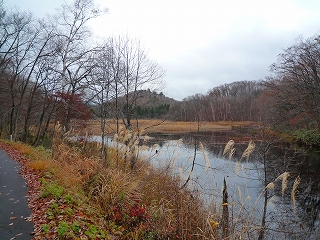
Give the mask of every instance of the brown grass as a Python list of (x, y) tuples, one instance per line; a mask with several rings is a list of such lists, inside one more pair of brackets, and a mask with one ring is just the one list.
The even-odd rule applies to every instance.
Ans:
[(37, 171), (45, 171), (45, 168), (46, 170), (48, 165), (45, 161), (41, 160), (35, 160), (30, 162), (29, 161), (28, 166), (31, 168)]
[[(120, 239), (217, 239), (221, 231), (220, 220), (222, 206), (218, 208), (214, 205), (206, 207), (201, 199), (201, 195), (197, 190), (185, 188), (181, 189), (181, 184), (179, 177), (171, 172), (169, 166), (160, 167), (156, 168), (143, 159), (137, 159), (135, 170), (130, 168), (130, 159), (135, 155), (139, 141), (136, 141), (137, 133), (129, 132), (123, 128), (115, 139), (122, 144), (115, 144), (107, 149), (107, 156), (102, 156), (100, 150), (101, 144), (86, 142), (75, 142), (69, 139), (68, 134), (63, 134), (57, 129), (54, 141), (52, 154), (43, 148), (34, 148), (21, 143), (15, 143), (15, 148), (31, 158), (29, 166), (43, 174), (45, 181), (57, 183), (69, 192), (82, 194), (84, 200), (95, 211), (90, 222), (97, 224), (99, 229), (104, 229)], [(251, 213), (244, 218), (244, 208), (240, 209), (239, 213), (235, 213), (235, 217), (230, 224), (230, 239), (240, 239), (246, 234), (254, 236), (260, 226), (253, 225), (254, 205)], [(179, 126), (180, 129), (197, 127), (195, 123), (178, 123), (168, 122), (163, 125), (154, 127), (153, 131), (159, 130), (168, 131)], [(205, 129), (215, 129), (224, 130), (241, 125), (229, 122), (218, 126), (211, 123), (202, 123)], [(286, 189), (289, 173), (283, 173), (275, 181), (282, 181), (282, 195)], [(293, 186), (291, 198), (296, 212), (296, 201), (295, 194), (301, 178), (297, 178)], [(147, 211), (138, 217), (130, 216), (132, 209), (137, 208)], [(250, 142), (242, 157), (249, 157), (254, 148), (254, 144)], [(224, 154), (232, 155), (234, 142), (230, 141), (227, 145)], [(140, 121), (140, 126), (148, 126), (154, 121)], [(240, 204), (249, 201), (250, 196), (241, 200), (241, 192), (239, 191)], [(275, 184), (272, 182), (266, 186), (265, 191), (273, 189)], [(240, 123), (244, 126), (253, 123)], [(154, 238), (149, 237), (150, 231)]]
[[(129, 137), (138, 134), (122, 130), (117, 136), (117, 140), (122, 144), (109, 147), (106, 156), (102, 156), (100, 150), (101, 145), (94, 143), (71, 141), (67, 134), (60, 133), (57, 127), (53, 146), (52, 153), (42, 148), (34, 148), (20, 143), (14, 144), (17, 149), (31, 158), (28, 166), (42, 173), (46, 181), (53, 181), (58, 183), (69, 191), (83, 194), (85, 199), (98, 213), (98, 218), (91, 221), (100, 224), (99, 228), (106, 229), (115, 235), (122, 236), (118, 239), (148, 239), (145, 234), (151, 232), (156, 234), (159, 239), (216, 239), (218, 222), (220, 214), (212, 209), (205, 208), (198, 191), (190, 189), (181, 189), (179, 178), (173, 174), (168, 166), (161, 168), (155, 168), (142, 159), (137, 159), (135, 170), (131, 169), (129, 159), (133, 157), (139, 142)], [(148, 133), (153, 132), (167, 132), (174, 133), (197, 131), (197, 123), (175, 122), (166, 121), (159, 126), (157, 120), (140, 120), (139, 129), (146, 128)], [(252, 122), (227, 122), (211, 123), (205, 122), (200, 125), (201, 131), (230, 130), (234, 127), (252, 125)], [(127, 216), (135, 205), (137, 200), (139, 203), (139, 207), (146, 210), (149, 218), (143, 215), (144, 219), (137, 223)], [(89, 121), (86, 130), (90, 129), (90, 133), (97, 134), (100, 130), (98, 121)], [(282, 180), (282, 192), (286, 190), (288, 173), (285, 173), (275, 180)], [(297, 179), (293, 187), (292, 198), (295, 204), (295, 195), (300, 179)], [(251, 142), (244, 157), (248, 157), (254, 148)], [(117, 212), (121, 212), (121, 219), (116, 218)], [(229, 150), (233, 149), (233, 144), (229, 146)], [(271, 183), (266, 189), (272, 188)], [(110, 126), (115, 123), (110, 120)]]
[[(133, 126), (135, 130), (145, 130), (145, 133), (174, 133), (197, 132), (198, 130), (198, 122), (191, 122), (173, 121), (165, 120), (167, 121), (159, 120), (153, 120), (139, 119), (138, 122), (133, 121)], [(199, 130), (203, 132), (210, 131), (225, 131), (232, 130), (232, 128), (239, 127), (248, 126), (253, 125), (258, 123), (254, 122), (246, 121), (242, 122), (221, 121), (219, 122), (201, 122), (199, 126)], [(75, 129), (83, 134), (87, 132), (91, 135), (101, 135), (100, 120), (91, 120), (84, 123), (79, 124), (75, 124)], [(115, 134), (116, 124), (115, 120), (109, 119), (107, 122), (107, 133), (111, 135)], [(120, 123), (120, 127), (124, 127), (122, 123)]]
[(19, 151), (21, 153), (27, 156), (28, 156), (33, 152), (33, 148), (31, 146), (24, 144), (20, 142), (16, 142), (12, 143), (13, 147)]
[[(122, 143), (117, 150), (116, 143), (112, 148), (108, 149), (106, 160), (99, 159), (100, 153), (96, 147), (97, 143), (82, 143), (66, 142), (66, 140), (56, 140), (53, 154), (54, 160), (58, 165), (54, 174), (60, 184), (66, 187), (75, 189), (75, 185), (84, 192), (85, 192), (93, 205), (95, 209), (99, 209), (100, 213), (108, 222), (113, 221), (119, 225), (128, 225), (131, 232), (126, 236), (130, 238), (134, 236), (142, 240), (145, 233), (144, 227), (157, 233), (161, 239), (174, 239), (176, 235), (184, 239), (197, 239), (196, 235), (207, 235), (211, 228), (207, 223), (207, 217), (201, 200), (199, 194), (195, 191), (185, 189), (181, 190), (179, 180), (171, 174), (170, 170), (160, 168), (156, 169), (142, 159), (137, 159), (135, 171), (131, 169), (130, 160), (135, 151), (138, 146), (139, 141), (127, 140), (136, 135), (123, 130), (116, 137), (118, 141)], [(136, 225), (131, 219), (126, 216), (137, 200), (141, 203), (140, 207), (146, 210), (149, 218)], [(115, 219), (119, 211), (121, 215), (121, 219)], [(91, 158), (86, 156), (86, 152), (91, 152)]]
[[(60, 132), (57, 126), (52, 152), (42, 148), (34, 148), (22, 143), (15, 143), (14, 147), (29, 157), (28, 166), (41, 174), (45, 182), (58, 184), (69, 193), (76, 195), (79, 200), (83, 194), (83, 201), (91, 206), (95, 213), (90, 221), (99, 225), (99, 229), (104, 229), (117, 236), (122, 236), (118, 239), (145, 239), (151, 236), (162, 239), (174, 239), (178, 236), (183, 239), (197, 239), (196, 234), (205, 236), (210, 229), (200, 196), (197, 192), (185, 189), (181, 190), (179, 179), (172, 174), (167, 168), (156, 169), (142, 159), (136, 159), (136, 170), (131, 169), (130, 160), (134, 155), (139, 142), (129, 137), (137, 134), (122, 130), (117, 136), (117, 140), (122, 144), (109, 147), (106, 156), (102, 158), (99, 144), (86, 142), (75, 142), (69, 139), (68, 134)], [(145, 211), (141, 216), (130, 217), (131, 211), (136, 208)], [(120, 214), (120, 219), (118, 218), (117, 214)]]

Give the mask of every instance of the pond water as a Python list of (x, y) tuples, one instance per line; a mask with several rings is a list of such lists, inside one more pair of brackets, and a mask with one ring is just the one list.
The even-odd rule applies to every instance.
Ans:
[[(221, 211), (223, 181), (226, 180), (228, 195), (228, 200), (232, 216), (242, 215), (246, 218), (250, 218), (252, 223), (259, 227), (261, 220), (264, 201), (264, 188), (269, 183), (273, 183), (274, 188), (268, 191), (266, 220), (268, 229), (266, 233), (267, 239), (281, 238), (286, 239), (320, 239), (319, 219), (320, 199), (320, 153), (306, 154), (300, 150), (294, 149), (289, 145), (275, 139), (267, 139), (242, 129), (235, 131), (171, 135), (159, 134), (149, 136), (149, 140), (144, 142), (150, 148), (140, 153), (144, 159), (148, 160), (156, 167), (170, 167), (170, 170), (180, 178), (181, 186), (185, 183), (191, 173), (191, 178), (187, 186), (200, 192), (207, 206), (212, 208), (214, 202), (216, 211)], [(234, 140), (235, 153), (231, 159), (222, 155), (225, 146), (229, 140)], [(255, 149), (249, 158), (240, 159), (247, 146), (250, 139), (255, 143)], [(301, 180), (295, 195), (295, 202), (292, 198), (293, 183), (299, 175)], [(285, 190), (282, 179), (276, 179), (284, 173), (288, 173), (287, 185)], [(238, 220), (234, 217), (233, 221)]]
[[(273, 183), (275, 187), (268, 191), (267, 210), (268, 239), (279, 238), (279, 232), (287, 232), (284, 239), (320, 239), (319, 229), (320, 187), (320, 157), (319, 153), (308, 154), (276, 139), (263, 139), (251, 133), (240, 131), (171, 135), (151, 135), (150, 146), (158, 144), (147, 152), (145, 157), (149, 156), (154, 165), (170, 166), (175, 174), (179, 175), (182, 185), (186, 181), (191, 171), (194, 159), (194, 166), (191, 179), (188, 184), (189, 187), (199, 189), (208, 204), (215, 203), (217, 207), (221, 206), (223, 181), (226, 180), (229, 199), (229, 204), (232, 208), (232, 214), (243, 214), (250, 218), (258, 225), (261, 221), (264, 199), (263, 191), (267, 183)], [(235, 153), (231, 159), (222, 155), (225, 146), (229, 140), (234, 140)], [(255, 149), (249, 158), (240, 159), (247, 146), (250, 139), (255, 143)], [(295, 205), (293, 204), (292, 193), (294, 182), (299, 175), (301, 180), (295, 195)], [(287, 187), (283, 193), (283, 179), (276, 179), (284, 173), (288, 173)], [(156, 150), (157, 154), (153, 155)]]

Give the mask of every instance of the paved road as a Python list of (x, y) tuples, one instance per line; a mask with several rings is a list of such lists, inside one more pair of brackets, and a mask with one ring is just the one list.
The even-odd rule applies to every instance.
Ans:
[(14, 239), (27, 240), (32, 239), (32, 235), (29, 234), (34, 231), (33, 222), (27, 220), (31, 215), (31, 211), (27, 204), (27, 195), (28, 189), (26, 185), (25, 181), (19, 173), (20, 169), (20, 164), (11, 159), (4, 151), (0, 149), (0, 240), (7, 240)]

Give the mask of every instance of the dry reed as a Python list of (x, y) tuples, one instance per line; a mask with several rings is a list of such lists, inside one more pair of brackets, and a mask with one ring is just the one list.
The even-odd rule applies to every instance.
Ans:
[[(175, 133), (198, 132), (198, 122), (190, 122), (174, 121), (164, 120), (159, 120), (139, 119), (137, 123), (133, 124), (133, 131), (140, 131), (145, 128), (146, 133)], [(222, 121), (218, 122), (201, 122), (201, 131), (223, 131), (230, 130), (235, 127), (247, 126), (249, 125), (258, 124), (255, 122), (251, 122), (247, 121), (241, 122)], [(78, 127), (76, 123), (75, 129), (83, 133), (88, 132), (93, 135), (100, 135), (101, 131), (100, 124), (100, 120), (93, 120), (83, 123), (81, 122)], [(106, 122), (107, 127), (106, 134), (111, 136), (111, 135), (115, 134), (114, 130), (116, 129), (116, 121), (112, 119), (108, 119)], [(120, 121), (119, 125), (123, 128), (125, 127)], [(86, 126), (85, 128), (81, 127), (84, 125)], [(85, 129), (85, 131), (82, 130)]]
[[(180, 189), (180, 181), (171, 170), (175, 163), (178, 153), (174, 152), (170, 154), (168, 163), (161, 167), (155, 168), (139, 157), (141, 132), (122, 129), (114, 138), (113, 144), (107, 150), (107, 159), (101, 159), (100, 145), (96, 143), (80, 142), (75, 142), (70, 139), (70, 133), (63, 133), (58, 126), (55, 131), (52, 159), (41, 160), (36, 158), (30, 164), (34, 169), (45, 172), (49, 171), (60, 184), (75, 191), (80, 190), (86, 194), (89, 200), (104, 218), (106, 223), (105, 228), (110, 228), (109, 222), (114, 220), (117, 225), (134, 224), (125, 219), (128, 216), (120, 215), (124, 219), (118, 220), (119, 209), (128, 215), (128, 206), (134, 206), (137, 200), (150, 217), (142, 220), (152, 226), (148, 231), (153, 231), (161, 239), (173, 239), (177, 237), (184, 239), (217, 239), (217, 233), (219, 225), (219, 213), (215, 208), (205, 207), (201, 199), (201, 193), (195, 189)], [(245, 204), (251, 201), (250, 195), (244, 198), (239, 187), (239, 197), (241, 204), (239, 210), (232, 219), (233, 229), (230, 239), (242, 238), (246, 232), (254, 230), (252, 215), (245, 215)], [(223, 156), (228, 155), (230, 159), (235, 152), (234, 141), (230, 140), (224, 149)], [(279, 176), (275, 181), (282, 180), (282, 194), (286, 191), (289, 174), (286, 172)], [(253, 142), (249, 142), (248, 146), (240, 158), (248, 158), (254, 150), (255, 146)], [(301, 178), (297, 178), (292, 188), (292, 199), (295, 207), (295, 194)], [(210, 169), (210, 162), (205, 154), (204, 147), (200, 144), (205, 162), (205, 170)], [(142, 230), (130, 227), (128, 231), (135, 231), (135, 237), (143, 236)], [(130, 168), (129, 161), (133, 159), (136, 165), (134, 172)], [(265, 191), (274, 189), (274, 181), (265, 187)], [(32, 154), (29, 148), (20, 148), (26, 154)], [(189, 126), (181, 124), (181, 129), (192, 128), (189, 122)], [(158, 146), (152, 146), (153, 151)], [(256, 209), (253, 205), (252, 212)]]
[(298, 176), (295, 180), (293, 184), (291, 195), (291, 197), (293, 204), (294, 210), (294, 214), (296, 214), (296, 192), (301, 180), (300, 176)]
[(255, 149), (255, 145), (252, 140), (250, 140), (248, 146), (243, 153), (240, 159), (241, 161), (243, 158), (247, 158), (248, 159), (254, 150)]
[[(169, 162), (170, 168), (166, 164), (158, 168), (151, 167), (149, 163), (139, 158), (139, 152), (143, 148), (139, 145), (141, 132), (127, 131), (122, 128), (119, 134), (115, 135), (113, 143), (107, 150), (107, 157), (104, 161), (98, 160), (99, 150), (95, 149), (96, 155), (92, 154), (90, 158), (86, 156), (86, 152), (91, 150), (99, 145), (92, 143), (74, 143), (65, 133), (60, 139), (55, 141), (55, 151), (53, 155), (56, 162), (58, 163), (60, 171), (54, 173), (60, 180), (59, 182), (65, 186), (72, 187), (68, 184), (79, 186), (87, 192), (88, 196), (107, 221), (113, 220), (118, 224), (135, 224), (126, 218), (126, 215), (130, 214), (129, 208), (135, 205), (135, 200), (140, 201), (150, 216), (146, 221), (161, 238), (174, 238), (177, 234), (184, 239), (192, 237), (197, 240), (197, 234), (211, 231), (206, 221), (206, 216), (200, 196), (197, 192), (185, 189), (181, 190), (178, 181), (169, 170), (174, 164), (176, 157), (173, 153)], [(131, 160), (135, 161), (136, 167), (133, 172), (129, 164)], [(129, 228), (137, 234), (138, 229), (133, 228)], [(119, 214), (122, 220), (117, 219)]]
[(225, 147), (222, 155), (224, 156), (229, 153), (229, 158), (230, 160), (235, 152), (235, 150), (234, 146), (235, 142), (233, 140), (229, 140), (229, 141), (226, 145)]

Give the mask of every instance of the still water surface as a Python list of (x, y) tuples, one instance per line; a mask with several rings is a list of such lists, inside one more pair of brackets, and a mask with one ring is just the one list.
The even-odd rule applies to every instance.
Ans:
[[(320, 239), (319, 220), (320, 198), (320, 153), (306, 154), (280, 141), (272, 139), (262, 139), (246, 133), (237, 131), (228, 132), (220, 132), (189, 134), (172, 135), (158, 134), (149, 136), (149, 140), (144, 142), (150, 148), (139, 153), (156, 167), (170, 167), (171, 171), (179, 177), (183, 186), (190, 173), (193, 165), (192, 177), (188, 184), (189, 189), (196, 189), (201, 193), (206, 205), (212, 207), (213, 203), (218, 212), (221, 205), (223, 180), (226, 180), (230, 206), (232, 215), (241, 214), (249, 218), (259, 226), (261, 219), (264, 201), (263, 195), (266, 184), (274, 183), (275, 188), (268, 191), (267, 210), (267, 223), (269, 240), (279, 237), (279, 232), (288, 232), (283, 236), (287, 239)], [(235, 141), (235, 153), (231, 159), (222, 155), (226, 143), (231, 139)], [(241, 159), (241, 155), (248, 145), (249, 139), (256, 143), (255, 150), (249, 158)], [(301, 181), (296, 193), (296, 206), (293, 205), (292, 194), (293, 183), (299, 175)], [(282, 174), (288, 172), (287, 187), (284, 192), (282, 179), (275, 180)]]
[[(154, 165), (170, 165), (175, 173), (180, 176), (181, 184), (185, 182), (192, 168), (192, 163), (195, 158), (194, 169), (192, 173), (192, 179), (189, 183), (188, 187), (200, 189), (208, 205), (213, 202), (219, 207), (222, 201), (222, 192), (223, 180), (226, 179), (230, 205), (234, 214), (240, 213), (252, 218), (257, 225), (261, 220), (264, 201), (264, 188), (269, 183), (274, 183), (274, 189), (269, 189), (267, 204), (267, 227), (274, 230), (268, 233), (270, 239), (279, 237), (278, 231), (290, 232), (284, 235), (286, 239), (320, 239), (319, 229), (320, 189), (320, 153), (307, 154), (287, 144), (275, 139), (263, 139), (246, 135), (242, 132), (217, 132), (211, 133), (173, 135), (153, 135), (149, 145), (156, 144), (156, 148), (150, 148), (148, 153)], [(222, 156), (223, 150), (227, 142), (234, 138), (236, 151), (232, 159)], [(241, 159), (241, 155), (248, 145), (249, 139), (254, 140), (256, 147), (250, 158)], [(294, 182), (299, 175), (301, 181), (295, 195), (295, 207), (292, 198), (292, 191)], [(283, 188), (283, 178), (276, 179), (283, 173), (288, 173), (287, 188)], [(157, 154), (153, 156), (156, 149)]]

